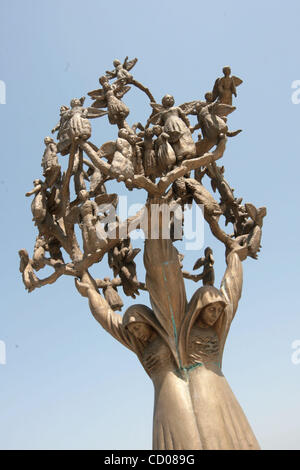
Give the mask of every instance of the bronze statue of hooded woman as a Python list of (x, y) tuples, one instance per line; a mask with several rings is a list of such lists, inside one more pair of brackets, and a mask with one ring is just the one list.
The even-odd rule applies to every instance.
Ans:
[(146, 272), (146, 285), (149, 292), (152, 309), (144, 305), (134, 305), (127, 310), (123, 317), (112, 310), (104, 298), (100, 296), (93, 284), (77, 282), (77, 286), (81, 294), (88, 297), (92, 313), (98, 322), (116, 339), (136, 354), (145, 370), (153, 382), (155, 391), (155, 399), (153, 425), (153, 449), (163, 450), (198, 449), (259, 449), (259, 445), (243, 412), (227, 382), (221, 370), (223, 351), (229, 329), (238, 305), (242, 287), (242, 247), (238, 246), (227, 254), (227, 267), (220, 290), (212, 286), (204, 286), (197, 290), (188, 304), (177, 250), (169, 239), (147, 240), (145, 242), (144, 261)]

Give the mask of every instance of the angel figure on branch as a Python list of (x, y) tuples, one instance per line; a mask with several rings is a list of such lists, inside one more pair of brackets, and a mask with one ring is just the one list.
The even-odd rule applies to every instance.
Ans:
[(178, 162), (179, 162), (185, 158), (191, 158), (196, 155), (196, 148), (190, 130), (190, 123), (186, 115), (180, 107), (174, 106), (175, 102), (173, 95), (166, 94), (162, 99), (162, 104), (160, 105), (156, 103), (150, 103), (155, 113), (149, 120), (148, 124), (152, 123), (163, 127), (163, 131), (169, 136), (168, 140), (172, 146)]
[(218, 78), (215, 82), (212, 94), (213, 101), (217, 100), (223, 104), (232, 105), (232, 95), (237, 96), (236, 87), (242, 84), (244, 82), (239, 78), (231, 75), (231, 68), (227, 65), (223, 70), (224, 77)]

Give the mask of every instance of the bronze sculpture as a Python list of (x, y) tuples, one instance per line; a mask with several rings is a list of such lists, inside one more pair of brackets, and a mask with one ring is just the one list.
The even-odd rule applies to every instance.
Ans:
[[(46, 149), (43, 157), (44, 181), (38, 179), (27, 196), (35, 195), (32, 211), (38, 232), (32, 260), (26, 250), (20, 250), (20, 269), (26, 289), (30, 292), (55, 281), (64, 274), (74, 277), (77, 291), (88, 299), (92, 314), (105, 330), (137, 355), (143, 367), (152, 380), (155, 388), (155, 402), (153, 428), (153, 449), (258, 449), (259, 445), (242, 410), (222, 373), (222, 357), (229, 329), (236, 312), (242, 289), (242, 262), (249, 256), (256, 259), (260, 248), (265, 207), (257, 209), (250, 203), (243, 205), (224, 177), (224, 167), (217, 166), (216, 161), (223, 157), (228, 136), (234, 137), (240, 131), (228, 132), (227, 117), (233, 110), (232, 97), (242, 80), (230, 76), (230, 68), (224, 68), (224, 78), (216, 80), (213, 92), (205, 94), (206, 102), (196, 101), (177, 106), (172, 95), (165, 95), (158, 105), (149, 90), (128, 72), (136, 65), (137, 59), (130, 61), (126, 58), (124, 63), (114, 60), (114, 70), (100, 77), (101, 88), (87, 94), (95, 101), (89, 108), (83, 108), (84, 98), (71, 100), (71, 108), (61, 107), (60, 120), (53, 132), (58, 131), (58, 145), (50, 138), (45, 139)], [(227, 267), (219, 290), (214, 285), (214, 260), (211, 248), (207, 247), (203, 256), (196, 261), (194, 269), (204, 268), (202, 274), (191, 274), (183, 269), (182, 258), (173, 244), (181, 238), (174, 231), (175, 217), (171, 210), (166, 220), (162, 215), (165, 208), (183, 207), (194, 202), (202, 205), (204, 217), (213, 235), (224, 244)], [(105, 183), (112, 180), (124, 184), (129, 190), (143, 188), (148, 193), (145, 207), (134, 216), (122, 222), (117, 218), (110, 220), (118, 201), (116, 194), (107, 194)], [(129, 83), (146, 94), (150, 102), (151, 114), (144, 124), (128, 124), (129, 109), (122, 99), (130, 89)], [(97, 145), (90, 141), (91, 133), (90, 118), (105, 117), (118, 128), (116, 140)], [(132, 248), (130, 233), (137, 228), (143, 228), (146, 237), (143, 256), (146, 273), (145, 283), (137, 279), (135, 259), (140, 250)], [(141, 289), (149, 292), (151, 307), (134, 303), (122, 316), (115, 311), (122, 309), (123, 303), (118, 291), (121, 286), (125, 295), (135, 299)], [(102, 260), (107, 253), (109, 268), (113, 270), (113, 278), (94, 279), (88, 269)], [(184, 278), (203, 283), (189, 301), (186, 296)], [(68, 157), (68, 169), (62, 174), (58, 160), (58, 153)], [(233, 234), (226, 233), (218, 223), (222, 217), (233, 226)], [(35, 273), (47, 266), (54, 268), (50, 276), (40, 279)], [(204, 176), (210, 180), (213, 191), (219, 193), (219, 202), (202, 183)], [(203, 133), (197, 143), (192, 134), (199, 127)], [(78, 241), (75, 229), (77, 223), (81, 229), (82, 242)], [(76, 196), (72, 199), (70, 188), (73, 177)], [(197, 122), (192, 128), (188, 116), (197, 116)], [(64, 262), (63, 249), (72, 261)], [(183, 215), (178, 218), (181, 227), (184, 220)], [(152, 216), (158, 211), (159, 217), (155, 220)]]
[(223, 68), (224, 77), (218, 78), (215, 83), (212, 94), (212, 99), (214, 102), (217, 98), (220, 103), (232, 105), (232, 95), (237, 96), (236, 87), (242, 84), (242, 80), (237, 77), (231, 75), (231, 68), (227, 66)]

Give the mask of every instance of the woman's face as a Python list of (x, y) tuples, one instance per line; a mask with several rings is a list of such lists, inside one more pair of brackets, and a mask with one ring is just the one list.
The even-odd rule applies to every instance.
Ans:
[(222, 313), (224, 309), (224, 306), (222, 302), (216, 302), (208, 305), (204, 308), (200, 316), (200, 321), (208, 326), (212, 326), (218, 319)]
[(134, 336), (134, 337), (142, 341), (147, 341), (150, 337), (152, 333), (152, 328), (148, 325), (144, 323), (140, 322), (133, 322), (135, 323), (131, 323), (128, 325), (128, 329)]

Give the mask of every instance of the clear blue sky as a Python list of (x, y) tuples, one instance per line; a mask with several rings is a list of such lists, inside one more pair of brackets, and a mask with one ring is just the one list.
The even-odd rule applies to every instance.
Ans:
[[(144, 449), (151, 448), (153, 397), (152, 384), (135, 357), (100, 328), (91, 315), (86, 301), (74, 291), (73, 279), (61, 279), (54, 285), (37, 290), (29, 295), (24, 290), (19, 271), (18, 249), (25, 247), (31, 254), (36, 233), (31, 220), (30, 200), (23, 196), (32, 186), (33, 179), (39, 177), (44, 138), (57, 123), (59, 107), (97, 87), (99, 76), (112, 66), (113, 58), (136, 57), (140, 59), (134, 70), (136, 78), (147, 85), (158, 100), (167, 92), (174, 94), (177, 104), (203, 98), (225, 65), (231, 65), (233, 73), (245, 81), (238, 89), (237, 110), (230, 118), (231, 129), (243, 128), (243, 133), (229, 142), (223, 162), (228, 180), (245, 202), (267, 206), (262, 251), (258, 261), (248, 260), (244, 263), (244, 293), (227, 342), (224, 359), (224, 373), (246, 413), (262, 447), (268, 449), (300, 449), (299, 406), (300, 365), (291, 363), (292, 342), (300, 338), (299, 281), (299, 144), (300, 106), (291, 103), (292, 81), (300, 79), (299, 47), (300, 43), (300, 3), (296, 0), (260, 2), (179, 0), (152, 1), (52, 0), (1, 0), (1, 27), (0, 78), (7, 86), (6, 105), (0, 105), (2, 160), (0, 184), (2, 222), (1, 239), (2, 276), (1, 288), (0, 339), (6, 342), (8, 364), (0, 366), (0, 449)], [(142, 94), (133, 93), (124, 99), (132, 108), (130, 122), (145, 121), (150, 110)], [(100, 145), (115, 135), (115, 128), (106, 126), (103, 118), (95, 124), (94, 142)], [(215, 248), (217, 278), (219, 283), (224, 269), (223, 249), (212, 241), (207, 230), (205, 240)], [(96, 268), (97, 278), (109, 274), (103, 265)], [(187, 270), (198, 253), (189, 254), (185, 258)], [(188, 297), (192, 295), (196, 285), (188, 283)], [(148, 302), (144, 295), (137, 302)], [(126, 298), (126, 307), (133, 302)]]

